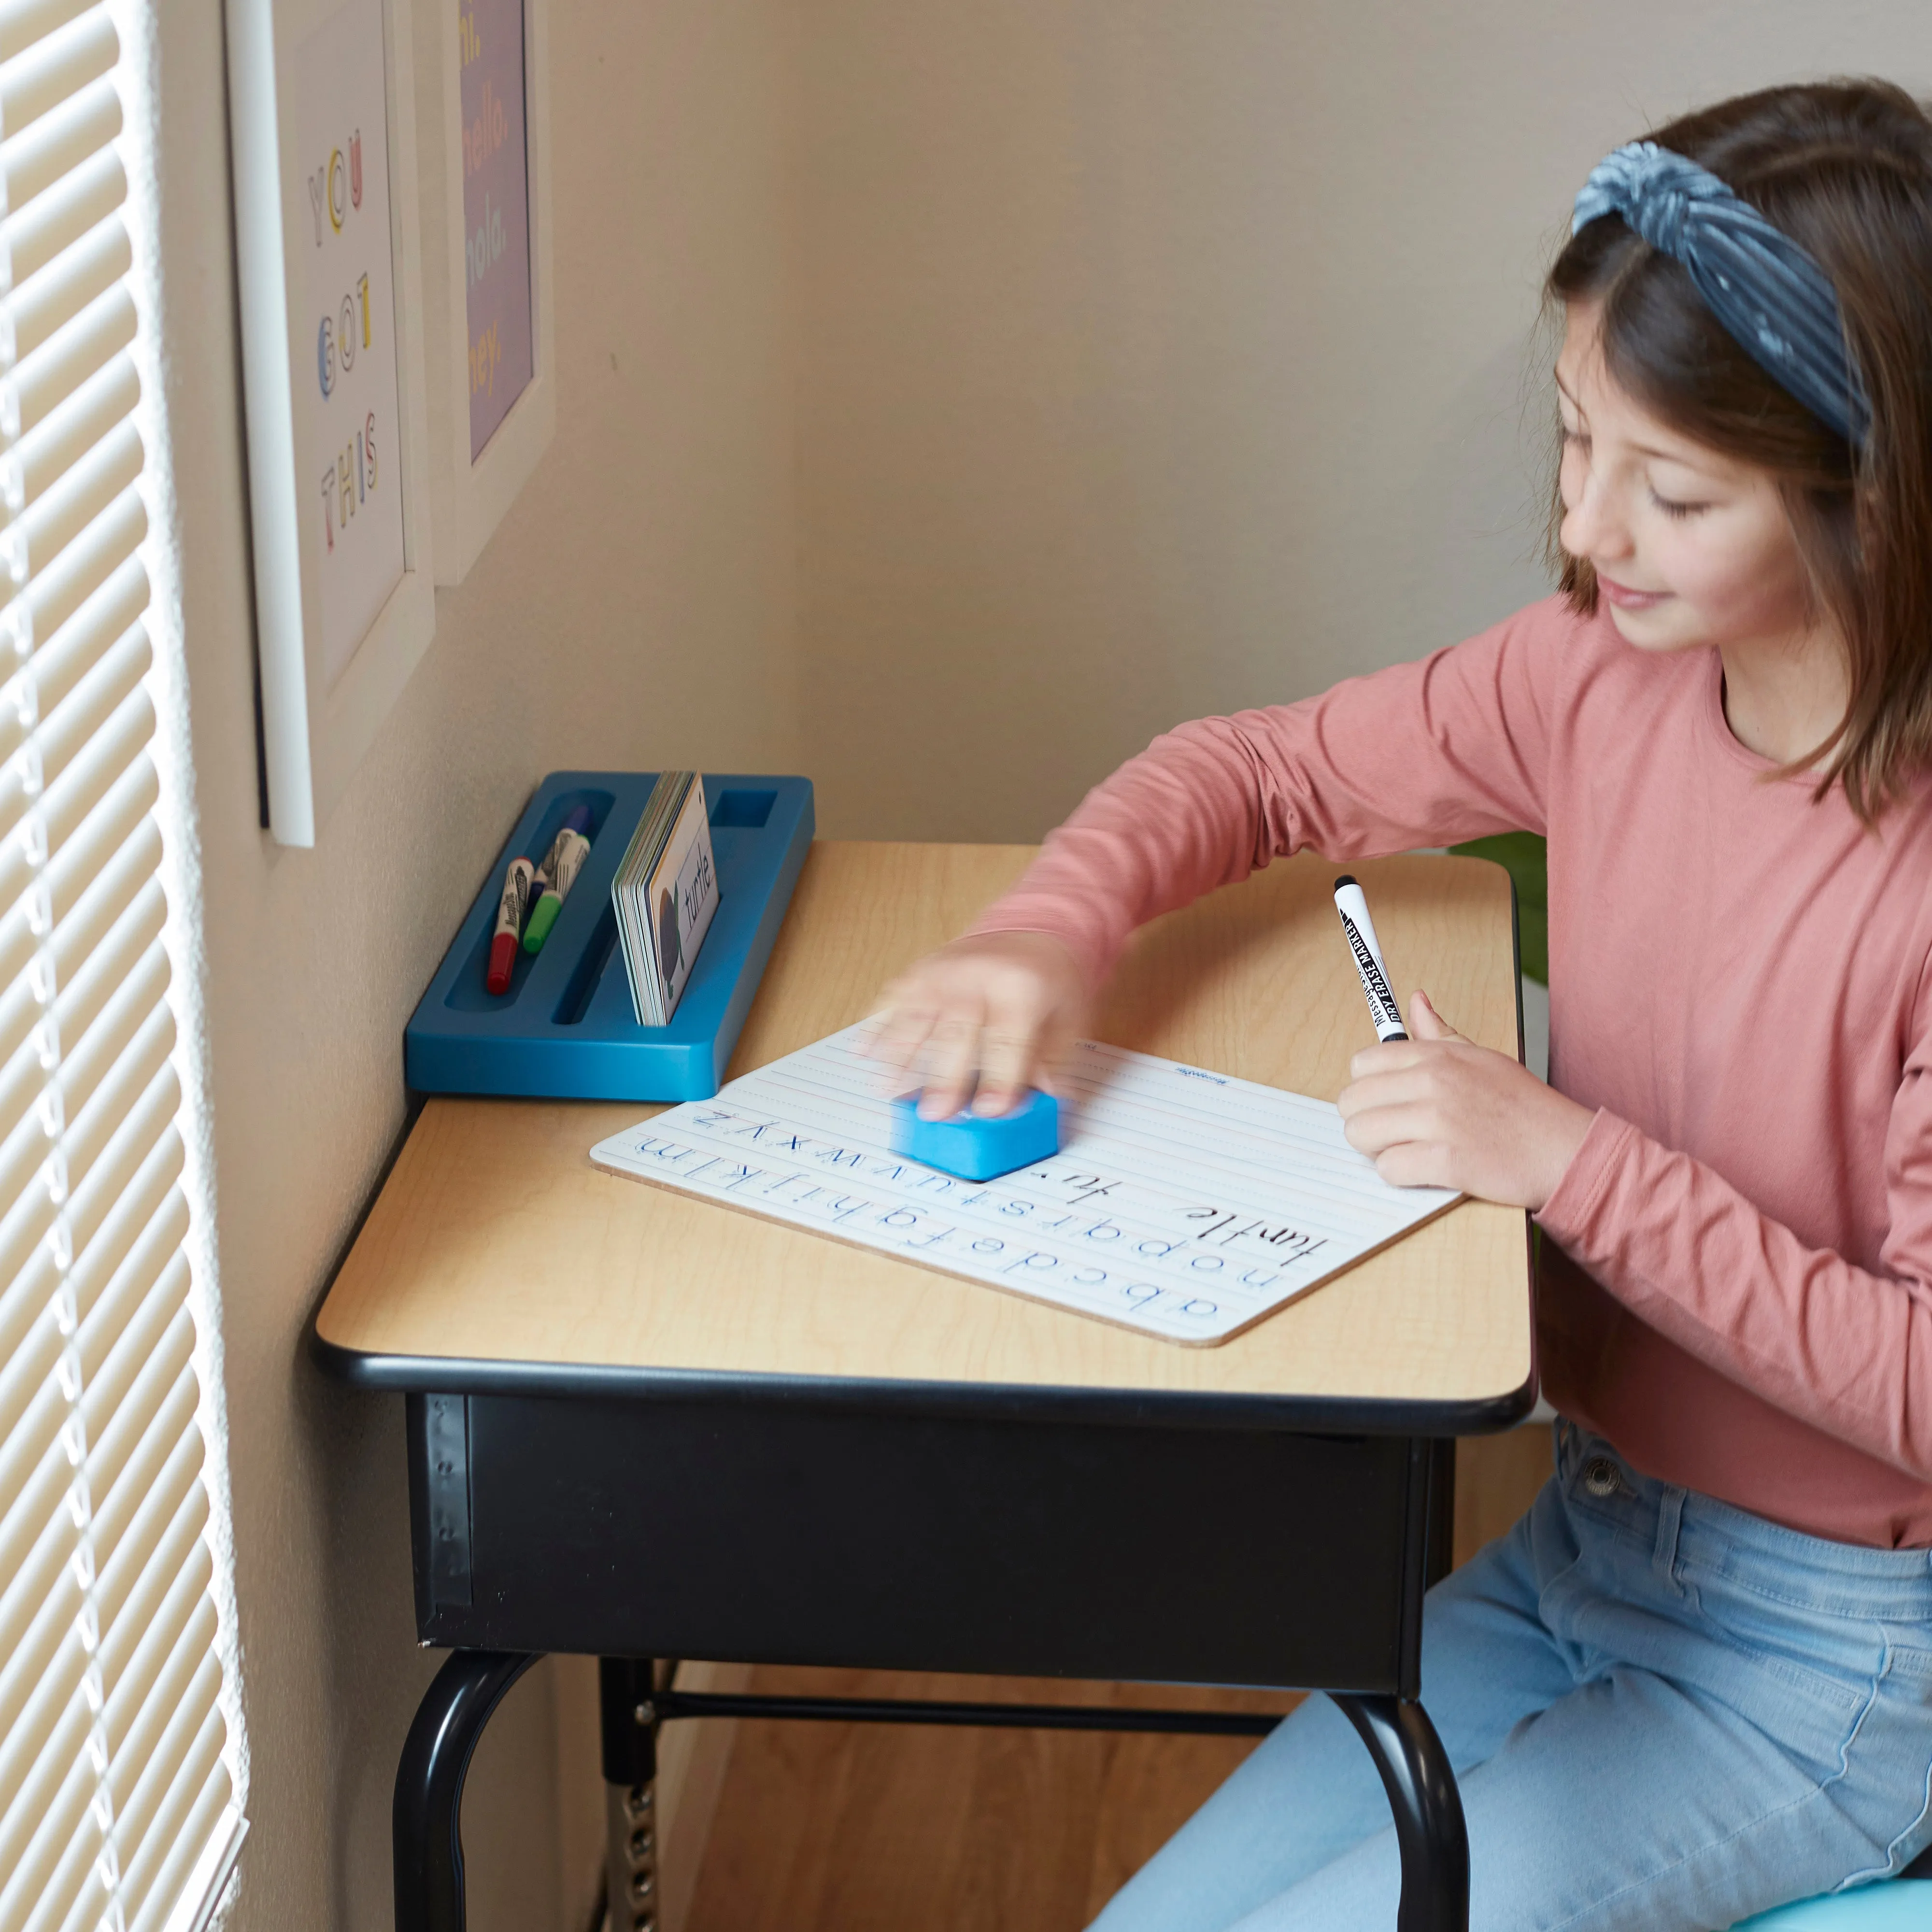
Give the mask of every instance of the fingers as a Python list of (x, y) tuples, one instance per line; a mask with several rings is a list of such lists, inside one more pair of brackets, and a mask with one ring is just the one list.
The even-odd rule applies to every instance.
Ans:
[(1457, 1188), (1452, 1150), (1440, 1144), (1408, 1142), (1393, 1145), (1374, 1157), (1379, 1178), (1393, 1186)]
[(1044, 933), (1016, 932), (969, 936), (928, 956), (888, 987), (882, 1000), (886, 1009), (865, 1042), (866, 1053), (899, 1076), (901, 1092), (916, 1084), (922, 1088), (921, 1112), (927, 1118), (944, 1118), (969, 1104), (986, 1117), (1009, 1112), (1044, 1074), (1046, 1061), (1064, 1054), (1084, 1018), (1089, 998), (1079, 961), (1064, 944)]
[(1394, 1186), (1452, 1186), (1455, 1151), (1438, 1112), (1425, 1102), (1410, 1102), (1367, 1108), (1345, 1120), (1345, 1135), (1352, 1146), (1373, 1160), (1381, 1178)]
[(1439, 1138), (1443, 1128), (1438, 1112), (1425, 1100), (1411, 1100), (1364, 1107), (1343, 1118), (1344, 1136), (1357, 1150), (1374, 1158), (1396, 1144)]
[(981, 1026), (979, 1012), (955, 1010), (939, 1016), (926, 1041), (927, 1067), (919, 1104), (920, 1115), (928, 1120), (945, 1118), (961, 1110), (973, 1095), (980, 1070)]
[(864, 1053), (903, 1075), (913, 1067), (938, 1017), (937, 1007), (928, 1000), (902, 993), (896, 986), (886, 992), (890, 1009), (882, 1021), (861, 1042)]
[(1412, 996), (1409, 1009), (1409, 1029), (1413, 1040), (1426, 1042), (1461, 1040), (1464, 1037), (1441, 1018), (1425, 992), (1419, 988)]
[(1360, 1049), (1352, 1056), (1350, 1069), (1352, 1078), (1359, 1081), (1375, 1076), (1400, 1071), (1426, 1063), (1428, 1057), (1418, 1042), (1412, 1040), (1386, 1043)]
[(1036, 1049), (1036, 1030), (1028, 1025), (990, 1022), (982, 1033), (980, 1045), (978, 1088), (972, 1103), (975, 1114), (992, 1118), (1009, 1112), (1022, 1099), (1034, 1073)]
[[(1418, 1101), (1437, 1095), (1442, 1069), (1432, 1056), (1410, 1049), (1408, 1058), (1378, 1061), (1365, 1068), (1360, 1064), (1376, 1050), (1357, 1056), (1356, 1077), (1338, 1097), (1337, 1104), (1345, 1120), (1366, 1109)], [(1403, 1049), (1393, 1047), (1380, 1051), (1393, 1055)]]

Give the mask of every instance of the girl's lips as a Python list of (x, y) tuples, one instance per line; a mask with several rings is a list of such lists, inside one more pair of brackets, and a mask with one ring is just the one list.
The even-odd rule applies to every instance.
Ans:
[(1597, 578), (1600, 589), (1614, 607), (1630, 610), (1642, 610), (1653, 607), (1665, 601), (1670, 592), (1637, 591), (1619, 584), (1598, 571)]

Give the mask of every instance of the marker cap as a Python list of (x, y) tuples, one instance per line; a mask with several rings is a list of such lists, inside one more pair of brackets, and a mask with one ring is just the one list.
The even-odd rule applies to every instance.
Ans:
[(527, 857), (520, 856), (510, 861), (504, 878), (486, 973), (486, 990), (499, 996), (509, 990), (534, 869)]
[(554, 926), (562, 902), (562, 896), (554, 886), (544, 890), (531, 913), (524, 936), (523, 944), (525, 951), (533, 955), (539, 952)]

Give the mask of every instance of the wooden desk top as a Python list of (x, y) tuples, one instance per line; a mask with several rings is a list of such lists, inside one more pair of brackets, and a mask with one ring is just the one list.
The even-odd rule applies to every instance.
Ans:
[[(363, 1384), (412, 1389), (797, 1395), (1174, 1419), (1462, 1433), (1508, 1426), (1534, 1396), (1526, 1217), (1496, 1205), (1468, 1202), (1218, 1348), (1186, 1348), (593, 1168), (590, 1146), (658, 1108), (628, 1104), (436, 1099), (425, 1106), (316, 1319), (316, 1343), (331, 1367)], [(1310, 856), (1277, 864), (1140, 933), (1095, 1022), (1098, 1038), (1327, 1098), (1340, 1090), (1351, 1054), (1373, 1040), (1365, 1004), (1332, 908), (1333, 864)], [(731, 1066), (735, 1075), (863, 1017), (889, 975), (958, 931), (1024, 866), (1027, 848), (820, 843), (814, 847)], [(1500, 868), (1474, 860), (1408, 856), (1358, 865), (1399, 993), (1424, 984), (1450, 1023), (1481, 1042), (1514, 1052), (1518, 1032), (1510, 884)]]

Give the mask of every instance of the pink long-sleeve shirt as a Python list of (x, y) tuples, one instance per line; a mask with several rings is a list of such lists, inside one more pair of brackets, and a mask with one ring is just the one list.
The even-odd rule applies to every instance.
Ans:
[(1932, 1544), (1932, 781), (1866, 830), (1837, 790), (1821, 798), (1738, 743), (1726, 724), (1716, 652), (1648, 655), (1552, 598), (1435, 656), (1342, 684), (1317, 699), (1184, 725), (1097, 787), (975, 930), (1043, 930), (1070, 944), (1097, 983), (1140, 923), (1304, 847), (1346, 860), (1526, 827), (1549, 840), (1552, 1084), (1596, 1112), (1586, 1140), (1544, 1209), (1538, 1346), (1545, 1390), (1561, 1412), (1612, 1439), (1637, 1468), (1807, 1532), (1877, 1547)]

